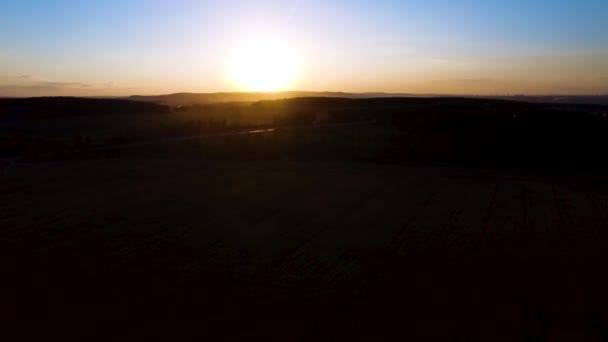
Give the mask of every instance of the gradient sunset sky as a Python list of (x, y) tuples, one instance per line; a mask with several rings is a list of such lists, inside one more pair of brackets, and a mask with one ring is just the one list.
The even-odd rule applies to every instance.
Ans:
[(0, 0), (0, 96), (26, 96), (59, 95), (94, 96), (194, 92), (244, 91), (231, 77), (229, 63), (236, 48), (244, 41), (258, 37), (273, 37), (289, 44), (298, 56), (298, 77), (285, 90), (462, 94), (608, 94), (608, 0), (464, 0), (338, 1), (305, 0), (232, 1), (92, 0)]

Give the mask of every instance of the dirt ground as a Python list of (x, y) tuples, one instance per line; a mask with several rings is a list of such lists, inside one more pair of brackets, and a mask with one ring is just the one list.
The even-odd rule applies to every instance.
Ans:
[(362, 164), (275, 162), (215, 163), (187, 160), (127, 157), (13, 166), (0, 175), (0, 295), (3, 330), (26, 339), (37, 336), (84, 340), (207, 338), (211, 340), (383, 340), (546, 341), (599, 341), (608, 339), (608, 293), (607, 266), (608, 177), (593, 175), (558, 175)]

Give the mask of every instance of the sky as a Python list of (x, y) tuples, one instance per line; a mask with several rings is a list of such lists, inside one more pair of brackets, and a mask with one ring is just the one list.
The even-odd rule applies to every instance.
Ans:
[(297, 74), (283, 90), (410, 93), (417, 94), (530, 94), (608, 94), (608, 1), (604, 0), (444, 0), (363, 1), (359, 0), (241, 0), (186, 1), (174, 0), (0, 0), (0, 96), (41, 96), (46, 95), (113, 96), (183, 92), (249, 91), (235, 80), (230, 70), (234, 52), (245, 42), (268, 36), (290, 47), (297, 58)]

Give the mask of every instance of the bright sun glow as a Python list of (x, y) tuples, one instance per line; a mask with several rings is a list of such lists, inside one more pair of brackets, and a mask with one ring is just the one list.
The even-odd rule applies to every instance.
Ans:
[(232, 63), (232, 70), (234, 79), (240, 86), (252, 91), (262, 91), (262, 92), (286, 90), (286, 88), (292, 86), (297, 75), (298, 67), (297, 55), (292, 47), (278, 40), (269, 38), (262, 38), (244, 42), (236, 51)]

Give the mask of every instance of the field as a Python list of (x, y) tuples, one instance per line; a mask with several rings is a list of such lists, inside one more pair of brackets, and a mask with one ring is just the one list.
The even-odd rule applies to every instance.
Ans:
[(294, 340), (377, 339), (397, 333), (406, 339), (503, 340), (600, 340), (608, 338), (608, 284), (603, 274), (607, 253), (608, 177), (586, 174), (560, 174), (309, 161), (210, 161), (176, 157), (143, 157), (124, 155), (115, 158), (16, 165), (5, 170), (0, 181), (0, 237), (3, 315), (25, 337), (57, 334), (81, 340), (102, 340), (189, 337)]
[(0, 266), (3, 321), (26, 339), (57, 336), (78, 340), (206, 339), (325, 340), (377, 340), (397, 336), (412, 340), (540, 340), (591, 341), (608, 340), (608, 282), (603, 271), (608, 260), (608, 164), (602, 156), (608, 146), (606, 106), (529, 103), (486, 99), (442, 98), (303, 98), (245, 103), (221, 103), (171, 107), (152, 103), (106, 99), (44, 98), (0, 101)]

